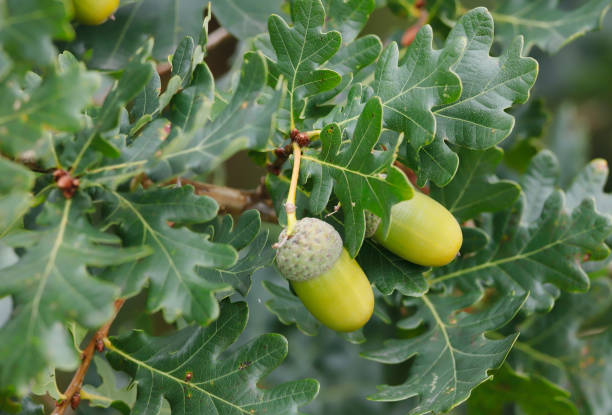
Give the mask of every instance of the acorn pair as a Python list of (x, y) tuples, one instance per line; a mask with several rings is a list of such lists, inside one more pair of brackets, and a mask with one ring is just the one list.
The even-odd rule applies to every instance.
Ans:
[[(277, 246), (277, 265), (282, 275), (289, 280), (295, 292), (308, 310), (324, 325), (336, 331), (349, 332), (361, 328), (371, 317), (374, 307), (374, 296), (370, 282), (358, 263), (348, 254), (337, 231), (324, 221), (314, 218), (302, 218), (296, 225), (293, 234), (288, 237), (285, 229), (281, 234)], [(379, 226), (380, 218), (366, 211), (366, 237), (371, 237), (390, 251), (408, 261), (425, 266), (442, 266), (452, 261), (456, 256), (462, 244), (461, 228), (452, 214), (440, 204), (423, 193), (415, 192), (413, 198), (394, 205), (391, 210), (391, 220), (388, 233), (385, 235)]]

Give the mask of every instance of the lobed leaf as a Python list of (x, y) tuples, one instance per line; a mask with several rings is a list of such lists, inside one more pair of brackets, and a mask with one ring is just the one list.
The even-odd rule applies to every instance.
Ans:
[(275, 253), (269, 243), (267, 231), (261, 231), (261, 220), (259, 212), (255, 210), (249, 210), (242, 214), (234, 226), (232, 216), (226, 215), (216, 221), (212, 239), (216, 243), (222, 243), (231, 245), (239, 252), (239, 260), (230, 267), (209, 268), (197, 267), (197, 273), (211, 283), (230, 286), (244, 297), (246, 297), (251, 287), (251, 276), (258, 270), (272, 263)]
[(30, 191), (34, 184), (35, 177), (34, 173), (22, 166), (0, 157), (0, 177), (9, 178), (11, 180), (4, 180), (0, 181), (0, 236), (4, 236), (16, 222), (22, 217), (33, 202), (33, 197)]
[(530, 183), (525, 188), (525, 193), (514, 205), (511, 210), (498, 213), (488, 219), (483, 227), (491, 239), (486, 247), (472, 256), (460, 257), (448, 266), (434, 270), (433, 283), (457, 278), (457, 285), (469, 290), (482, 282), (495, 285), (498, 290), (530, 294), (527, 304), (527, 310), (549, 311), (559, 295), (559, 288), (568, 291), (586, 291), (589, 286), (589, 279), (581, 264), (583, 255), (588, 253), (597, 259), (605, 258), (610, 253), (603, 240), (612, 232), (612, 217), (598, 213), (595, 208), (593, 199), (586, 199), (570, 211), (561, 190), (546, 190), (551, 177), (547, 168), (541, 175), (540, 164), (554, 168), (555, 158), (547, 152), (534, 158), (526, 177)]
[(77, 30), (77, 37), (70, 47), (73, 51), (82, 51), (91, 50), (91, 56), (88, 63), (91, 67), (102, 69), (120, 69), (127, 63), (148, 38), (156, 39), (153, 49), (153, 57), (159, 61), (166, 60), (174, 51), (179, 43), (186, 35), (199, 40), (203, 28), (204, 10), (206, 3), (199, 0), (187, 0), (179, 2), (172, 0), (136, 0), (122, 6), (115, 12), (115, 18), (107, 20), (104, 24), (96, 26), (80, 25)]
[[(431, 110), (435, 107), (454, 102), (460, 97), (462, 89), (460, 78), (451, 69), (461, 57), (466, 46), (466, 39), (460, 35), (450, 37), (444, 49), (433, 50), (433, 33), (430, 26), (424, 26), (419, 32), (400, 63), (398, 45), (394, 42), (384, 50), (377, 63), (373, 84), (374, 94), (381, 98), (384, 109), (384, 123), (387, 128), (404, 133), (406, 145), (402, 155), (411, 167), (418, 171), (418, 160), (421, 150), (435, 139), (437, 118)], [(420, 181), (428, 179), (419, 172)]]
[(173, 415), (190, 413), (245, 414), (249, 415), (262, 413), (284, 415), (297, 414), (298, 408), (314, 399), (318, 391), (318, 382), (308, 379), (284, 383), (274, 387), (261, 388), (262, 379), (281, 363), (287, 353), (287, 340), (278, 334), (264, 334), (228, 353), (226, 349), (234, 343), (245, 327), (248, 313), (246, 304), (224, 302), (219, 319), (206, 328), (191, 326), (165, 337), (151, 337), (141, 332), (136, 332), (117, 338), (113, 338), (108, 358), (115, 369), (124, 371), (132, 377), (137, 385), (137, 398), (131, 414), (159, 414), (163, 401), (168, 400)]
[(294, 26), (290, 28), (280, 16), (272, 15), (268, 21), (268, 28), (271, 42), (277, 57), (275, 69), (284, 76), (287, 82), (290, 119), (294, 122), (299, 119), (305, 103), (306, 98), (320, 92), (331, 89), (339, 83), (341, 78), (335, 71), (316, 68), (327, 61), (337, 52), (341, 42), (341, 34), (335, 31), (324, 33), (320, 32), (325, 18), (325, 10), (320, 0), (297, 0), (293, 5)]
[[(612, 215), (612, 194), (603, 192), (608, 179), (609, 169), (606, 159), (594, 159), (578, 174), (570, 186), (567, 191), (567, 203), (569, 208), (574, 208), (578, 205), (585, 199), (595, 198), (597, 210), (603, 214)], [(606, 239), (607, 245), (612, 246), (612, 234)]]
[(514, 126), (514, 117), (504, 111), (514, 104), (526, 102), (537, 77), (538, 65), (534, 59), (523, 57), (523, 38), (515, 38), (500, 57), (490, 57), (490, 51), (494, 38), (493, 20), (487, 9), (481, 7), (470, 11), (460, 18), (447, 37), (447, 45), (467, 39), (458, 62), (451, 67), (461, 80), (461, 94), (458, 100), (440, 102), (433, 110), (436, 120), (435, 141), (418, 154), (409, 152), (404, 156), (417, 165), (418, 185), (424, 185), (427, 179), (431, 179), (437, 186), (443, 186), (451, 180), (455, 173), (459, 160), (445, 144), (449, 142), (477, 150), (487, 149), (499, 143), (509, 135)]
[(578, 411), (569, 398), (571, 393), (538, 375), (529, 375), (515, 372), (507, 363), (506, 364), (495, 373), (493, 380), (484, 383), (474, 390), (470, 399), (467, 404), (471, 415), (485, 415), (503, 412), (505, 406), (511, 403), (516, 405), (527, 415), (553, 414), (558, 415), (578, 415)]
[(322, 148), (320, 154), (308, 153), (303, 155), (304, 164), (303, 171), (306, 179), (313, 177), (313, 187), (309, 201), (309, 210), (318, 214), (327, 206), (332, 189), (340, 202), (343, 214), (344, 243), (350, 253), (354, 258), (362, 244), (365, 232), (365, 221), (364, 210), (368, 210), (382, 218), (382, 226), (386, 229), (389, 225), (391, 206), (402, 200), (409, 199), (412, 195), (412, 189), (408, 181), (401, 171), (392, 165), (398, 143), (397, 135), (388, 146), (388, 151), (373, 151), (381, 133), (382, 125), (382, 107), (380, 99), (375, 97), (368, 101), (359, 118), (350, 143), (343, 146), (340, 127), (336, 124), (330, 124), (321, 131)]
[(273, 297), (265, 303), (267, 309), (277, 316), (280, 321), (286, 325), (296, 324), (297, 328), (306, 335), (311, 336), (316, 336), (319, 332), (320, 324), (305, 307), (298, 297), (292, 293), (286, 288), (268, 281), (262, 281), (262, 285)]
[(428, 268), (413, 264), (397, 256), (373, 242), (366, 240), (363, 245), (356, 259), (372, 283), (374, 283), (380, 292), (385, 295), (390, 295), (397, 289), (402, 295), (418, 297), (426, 293), (430, 289), (424, 274)]
[(38, 84), (26, 90), (19, 87), (16, 82), (3, 82), (0, 86), (0, 150), (11, 156), (22, 156), (25, 151), (32, 150), (39, 145), (43, 137), (48, 140), (45, 134), (52, 130), (57, 131), (75, 132), (83, 127), (81, 113), (84, 107), (88, 105), (99, 84), (100, 79), (98, 75), (85, 69), (84, 65), (76, 60), (69, 52), (59, 55), (57, 68), (41, 79)]
[(172, 110), (170, 118), (176, 127), (173, 131), (173, 139), (163, 147), (161, 154), (151, 161), (152, 176), (157, 180), (189, 171), (193, 171), (200, 174), (212, 171), (222, 162), (238, 151), (246, 148), (260, 150), (267, 148), (275, 127), (275, 115), (283, 93), (282, 89), (269, 96), (265, 89), (267, 70), (264, 57), (257, 53), (252, 52), (245, 54), (239, 83), (230, 101), (212, 121), (208, 123), (214, 91), (212, 75), (204, 63), (196, 71), (191, 85), (174, 97), (171, 104)]
[(212, 0), (212, 9), (216, 17), (225, 29), (237, 38), (243, 40), (267, 31), (267, 24), (268, 17), (272, 14), (279, 14), (281, 9), (282, 0), (262, 0), (255, 2), (251, 0)]
[(559, 7), (559, 0), (511, 0), (500, 3), (499, 7), (492, 13), (497, 26), (497, 37), (501, 42), (508, 43), (517, 35), (523, 35), (526, 40), (526, 54), (535, 45), (546, 52), (555, 53), (568, 43), (590, 31), (600, 28), (603, 19), (611, 3), (607, 0), (589, 0), (572, 10), (564, 10)]
[(28, 381), (50, 365), (62, 369), (72, 369), (77, 362), (73, 348), (63, 325), (64, 321), (73, 320), (88, 328), (97, 328), (111, 317), (113, 310), (113, 302), (118, 293), (117, 288), (88, 273), (87, 267), (102, 267), (135, 261), (151, 254), (151, 249), (143, 244), (131, 247), (118, 247), (120, 239), (113, 235), (101, 232), (89, 223), (86, 213), (91, 210), (91, 200), (80, 191), (73, 199), (65, 200), (55, 190), (45, 204), (38, 218), (39, 229), (32, 231), (28, 238), (5, 238), (4, 243), (17, 247), (28, 246), (25, 254), (15, 263), (3, 269), (0, 281), (0, 297), (11, 295), (14, 303), (12, 317), (0, 330), (0, 355), (4, 357), (0, 369), (0, 389), (14, 384), (21, 391)]
[(591, 415), (607, 413), (612, 409), (610, 398), (612, 391), (612, 372), (608, 363), (611, 357), (612, 333), (609, 326), (609, 311), (612, 306), (612, 287), (609, 281), (602, 278), (594, 281), (588, 294), (563, 294), (552, 311), (535, 319), (529, 319), (522, 325), (521, 344), (511, 356), (514, 366), (546, 378), (551, 382), (567, 384), (580, 414)]
[(500, 366), (518, 336), (514, 334), (499, 340), (492, 340), (485, 337), (484, 332), (504, 326), (514, 317), (524, 303), (527, 295), (506, 294), (484, 310), (471, 314), (460, 311), (480, 300), (480, 293), (472, 292), (458, 297), (428, 294), (416, 299), (407, 299), (403, 302), (409, 307), (416, 307), (415, 314), (399, 322), (398, 327), (406, 329), (413, 329), (424, 326), (424, 332), (409, 339), (395, 339), (386, 341), (383, 348), (362, 354), (365, 358), (388, 364), (397, 364), (413, 358), (407, 380), (401, 384), (394, 386), (384, 385), (378, 387), (380, 391), (368, 398), (377, 401), (398, 401), (414, 397), (418, 398), (408, 414), (421, 414), (446, 412), (467, 399), (470, 395), (472, 389), (490, 378), (486, 371)]
[(100, 385), (95, 387), (91, 385), (83, 385), (82, 390), (90, 396), (89, 405), (94, 407), (107, 408), (111, 407), (122, 410), (122, 413), (130, 413), (129, 408), (132, 407), (136, 399), (136, 389), (121, 388), (117, 386), (116, 375), (109, 363), (99, 356), (94, 356), (93, 360), (96, 368), (96, 372), (102, 381)]
[(441, 188), (435, 185), (430, 186), (431, 196), (442, 204), (461, 222), (475, 217), (483, 212), (493, 212), (505, 209), (516, 201), (520, 193), (520, 187), (514, 182), (507, 180), (499, 180), (495, 174), (496, 169), (503, 156), (503, 151), (497, 147), (493, 147), (486, 150), (471, 150), (467, 148), (451, 145), (450, 148), (457, 153), (461, 161), (460, 165), (453, 180), (447, 185)]
[(230, 267), (236, 263), (237, 253), (231, 245), (209, 242), (207, 235), (197, 234), (180, 225), (206, 222), (215, 217), (218, 208), (215, 201), (207, 197), (194, 195), (191, 185), (178, 188), (161, 188), (131, 193), (122, 193), (110, 190), (103, 190), (102, 196), (105, 201), (105, 217), (108, 225), (117, 225), (119, 233), (127, 246), (139, 247), (145, 244), (153, 249), (154, 254), (140, 261), (131, 263), (108, 271), (106, 276), (122, 288), (122, 296), (133, 296), (141, 291), (145, 283), (149, 282), (147, 309), (152, 312), (162, 310), (167, 321), (172, 322), (180, 316), (203, 325), (208, 324), (218, 316), (219, 310), (214, 292), (230, 289), (227, 283), (211, 282), (198, 275), (195, 267)]

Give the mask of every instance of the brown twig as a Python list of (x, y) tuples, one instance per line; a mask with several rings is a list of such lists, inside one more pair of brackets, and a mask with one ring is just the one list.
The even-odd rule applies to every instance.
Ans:
[(52, 413), (52, 415), (62, 415), (68, 407), (72, 405), (77, 400), (72, 397), (79, 396), (83, 381), (96, 350), (99, 350), (99, 345), (102, 340), (108, 336), (108, 332), (118, 312), (122, 306), (125, 300), (121, 299), (115, 300), (114, 309), (114, 313), (111, 319), (106, 322), (94, 335), (85, 349), (82, 353), (81, 360), (81, 364), (75, 373), (68, 387), (64, 393), (64, 398), (56, 407)]
[(402, 36), (401, 41), (401, 46), (405, 47), (409, 46), (414, 40), (421, 27), (427, 23), (428, 19), (428, 15), (427, 11), (423, 7), (420, 11), (418, 19), (415, 23), (406, 29)]
[(208, 35), (208, 41), (206, 46), (209, 51), (213, 49), (222, 43), (227, 39), (228, 39), (232, 36), (225, 28), (221, 27), (215, 30)]
[(419, 187), (417, 184), (418, 178), (414, 171), (405, 165), (399, 162), (400, 161), (396, 161), (395, 160), (394, 165), (404, 172), (404, 173), (410, 181), (411, 182), (413, 186), (417, 187), (419, 190), (425, 194), (429, 195), (430, 191), (429, 186), (427, 183), (424, 187)]
[[(236, 216), (249, 209), (257, 209), (261, 214), (264, 221), (275, 223), (277, 220), (273, 205), (263, 182), (254, 190), (244, 190), (210, 184), (181, 178), (179, 183), (192, 185), (195, 189), (195, 193), (199, 195), (205, 195), (216, 200), (219, 205), (220, 211), (226, 213)], [(165, 184), (176, 184), (178, 180), (173, 179)]]

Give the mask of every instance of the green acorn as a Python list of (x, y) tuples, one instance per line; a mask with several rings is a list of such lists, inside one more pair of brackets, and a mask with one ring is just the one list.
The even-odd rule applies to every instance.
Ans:
[(332, 226), (321, 220), (314, 218), (304, 218), (297, 222), (291, 236), (284, 230), (278, 238), (276, 262), (279, 270), (283, 276), (289, 280), (294, 290), (305, 306), (320, 322), (333, 330), (347, 332), (356, 330), (363, 326), (371, 317), (374, 305), (374, 296), (369, 280), (359, 265), (343, 247), (342, 240), (338, 233)]
[[(457, 255), (463, 240), (461, 229), (459, 224), (452, 214), (442, 205), (430, 197), (416, 190), (412, 198), (401, 202), (393, 206), (391, 210), (389, 232), (385, 235), (379, 227), (380, 219), (366, 211), (366, 238), (370, 236), (377, 242), (400, 257), (413, 263), (425, 266), (443, 266), (451, 262)], [(372, 235), (367, 235), (370, 231)]]

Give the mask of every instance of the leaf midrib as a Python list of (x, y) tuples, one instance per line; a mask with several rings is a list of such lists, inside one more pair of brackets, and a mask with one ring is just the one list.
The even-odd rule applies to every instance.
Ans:
[(552, 248), (555, 246), (563, 243), (570, 239), (572, 239), (589, 232), (595, 228), (590, 228), (566, 238), (561, 239), (547, 244), (539, 248), (526, 253), (521, 253), (510, 257), (488, 262), (471, 267), (455, 271), (430, 280), (430, 285), (443, 281), (467, 274), (503, 264), (524, 259), (530, 259), (530, 257), (544, 251)]
[(147, 364), (147, 363), (135, 358), (108, 342), (106, 342), (107, 348), (113, 352), (118, 354), (123, 358), (153, 373), (169, 379), (184, 386), (188, 389), (192, 388), (237, 410), (245, 414), (251, 415), (250, 412), (237, 405), (218, 396), (198, 386), (197, 385), (171, 375)]

